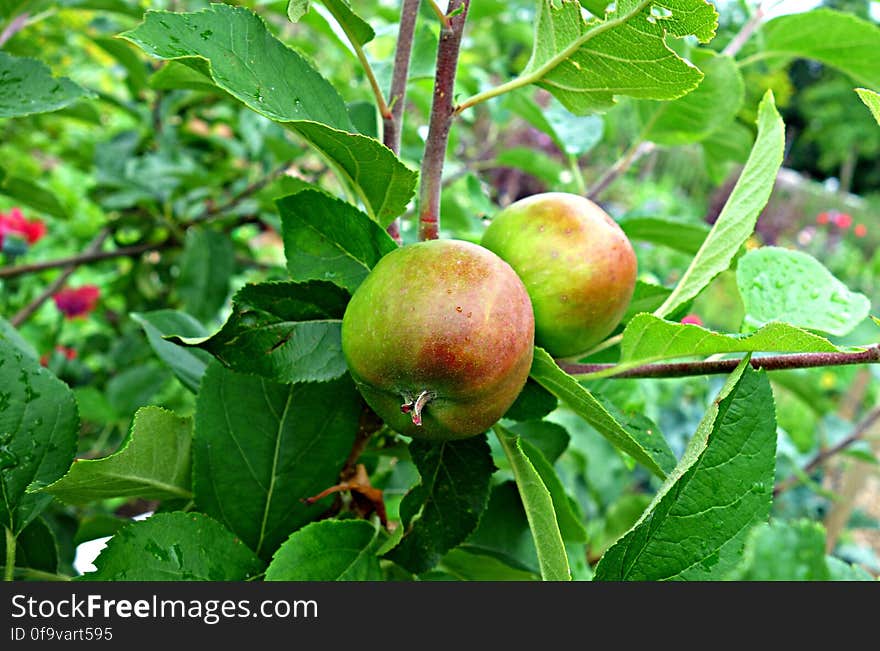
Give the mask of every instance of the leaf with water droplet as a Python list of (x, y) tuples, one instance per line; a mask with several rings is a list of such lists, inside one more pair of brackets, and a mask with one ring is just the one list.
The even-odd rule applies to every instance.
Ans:
[[(416, 172), (405, 165), (386, 147), (375, 139), (359, 134), (351, 121), (346, 103), (336, 89), (306, 60), (272, 34), (263, 19), (246, 8), (214, 3), (204, 10), (192, 13), (148, 11), (142, 24), (119, 36), (133, 42), (149, 54), (164, 59), (178, 59), (198, 69), (199, 84), (211, 83), (230, 94), (258, 113), (278, 122), (287, 124), (331, 160), (358, 191), (368, 213), (384, 227), (404, 211), (415, 190)], [(205, 40), (201, 35), (211, 30), (211, 37)]]
[(67, 471), (75, 455), (79, 428), (79, 419), (74, 396), (68, 386), (4, 338), (0, 337), (0, 389), (10, 397), (0, 411), (0, 430), (3, 434), (0, 458), (0, 524), (9, 527), (15, 534), (21, 531), (51, 502), (52, 496), (30, 492), (57, 479)]
[(85, 97), (92, 97), (93, 95), (69, 79), (53, 77), (50, 69), (43, 63), (35, 59), (12, 56), (4, 52), (0, 52), (0, 118), (18, 117), (59, 110)]
[[(737, 284), (746, 311), (744, 323), (745, 328), (753, 330), (772, 322), (783, 322), (797, 327), (843, 337), (857, 327), (870, 313), (870, 300), (863, 294), (852, 291), (838, 279), (819, 261), (805, 252), (778, 247), (766, 246), (748, 252), (738, 262), (736, 274)], [(771, 284), (765, 279), (774, 279)]]
[(180, 511), (156, 514), (142, 521), (135, 522), (120, 529), (95, 560), (96, 571), (86, 573), (78, 579), (84, 581), (241, 581), (249, 579), (264, 570), (264, 563), (247, 547), (220, 523), (206, 515), (198, 513), (184, 513)]

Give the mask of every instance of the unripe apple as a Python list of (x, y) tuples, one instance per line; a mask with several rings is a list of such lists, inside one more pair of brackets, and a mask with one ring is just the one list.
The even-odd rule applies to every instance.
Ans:
[(530, 300), (523, 283), (510, 266), (496, 255), (475, 243), (441, 238), (407, 245), (384, 256), (354, 293), (344, 315), (342, 325), (342, 349), (352, 377), (369, 406), (393, 429), (408, 436), (439, 441), (464, 438), (483, 433), (502, 417), (523, 388), (530, 372), (534, 342), (534, 317)]
[(536, 326), (535, 343), (555, 357), (569, 357), (584, 353), (611, 333), (621, 320), (630, 302), (635, 286), (637, 271), (636, 255), (629, 240), (617, 223), (595, 203), (579, 195), (559, 192), (548, 192), (527, 197), (509, 205), (495, 216), (482, 237), (481, 244), (509, 263), (521, 278), (532, 300)]

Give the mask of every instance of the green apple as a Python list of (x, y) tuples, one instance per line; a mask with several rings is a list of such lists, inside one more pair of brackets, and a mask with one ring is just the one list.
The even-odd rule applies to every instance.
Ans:
[(503, 209), (493, 218), (480, 243), (509, 263), (521, 278), (531, 298), (535, 317), (535, 343), (555, 357), (571, 357), (584, 353), (608, 336), (620, 322), (631, 300), (637, 276), (637, 259), (631, 243), (617, 223), (595, 203), (579, 195), (559, 192), (548, 192), (522, 198)]
[(474, 243), (441, 238), (407, 245), (384, 255), (356, 291), (346, 309), (342, 324), (342, 349), (351, 374), (364, 399), (389, 427), (405, 435), (438, 441), (464, 438), (483, 433), (502, 417), (524, 387), (531, 367), (534, 343), (534, 316), (527, 290), (512, 268), (494, 253)]

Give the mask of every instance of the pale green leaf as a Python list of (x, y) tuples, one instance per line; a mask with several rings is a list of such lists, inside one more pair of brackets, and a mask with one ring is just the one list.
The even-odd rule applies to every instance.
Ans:
[(745, 308), (745, 325), (753, 329), (774, 321), (780, 321), (802, 328), (840, 336), (848, 334), (868, 316), (871, 305), (867, 296), (851, 291), (820, 262), (808, 254), (800, 251), (768, 246), (750, 251), (738, 261), (736, 275), (737, 283)]
[(641, 135), (643, 139), (667, 146), (677, 146), (702, 141), (719, 128), (734, 119), (744, 100), (744, 83), (738, 68), (731, 57), (719, 55), (708, 49), (701, 48), (692, 50), (689, 57), (704, 75), (699, 87), (679, 99), (661, 103), (650, 101), (640, 102), (639, 107), (645, 126)]
[(571, 572), (551, 493), (527, 454), (523, 450), (520, 438), (512, 434), (499, 425), (495, 425), (494, 430), (501, 444), (512, 470), (528, 520), (537, 552), (541, 576), (544, 581), (571, 581)]
[(648, 435), (644, 430), (625, 428), (605, 406), (574, 378), (563, 371), (555, 362), (549, 354), (540, 347), (536, 347), (530, 377), (553, 394), (593, 427), (597, 432), (607, 439), (618, 449), (628, 454), (660, 478), (664, 478), (675, 462), (666, 442), (661, 436)]
[(729, 334), (719, 333), (694, 324), (685, 324), (661, 319), (650, 314), (642, 313), (633, 317), (624, 329), (619, 363), (610, 368), (577, 376), (583, 379), (595, 379), (611, 376), (634, 367), (667, 359), (694, 357), (703, 357), (719, 354), (764, 352), (785, 353), (837, 352), (844, 351), (826, 339), (786, 323), (768, 323), (752, 334)]
[(826, 531), (820, 523), (807, 520), (797, 520), (792, 522), (775, 521), (758, 525), (751, 530), (747, 539), (741, 564), (731, 572), (727, 579), (739, 581), (826, 581), (831, 579), (825, 552)]
[(529, 61), (520, 79), (547, 89), (572, 113), (581, 114), (606, 110), (613, 106), (616, 94), (645, 99), (666, 100), (678, 98), (697, 87), (703, 75), (695, 66), (681, 58), (665, 44), (667, 34), (678, 36), (695, 35), (704, 42), (712, 38), (717, 24), (717, 14), (711, 4), (700, 0), (671, 0), (661, 3), (668, 15), (662, 19), (652, 15), (650, 7), (657, 3), (646, 0), (618, 2), (616, 8), (603, 19), (584, 20), (579, 2), (575, 0), (544, 0), (539, 3), (533, 50)]
[(115, 497), (136, 497), (159, 500), (191, 497), (190, 478), (191, 419), (179, 417), (157, 406), (147, 406), (136, 411), (128, 436), (117, 451), (101, 459), (77, 459), (65, 476), (41, 490), (69, 503), (80, 504)]
[(758, 217), (768, 200), (775, 183), (777, 174), (782, 162), (785, 142), (783, 122), (774, 104), (772, 91), (768, 90), (760, 103), (758, 119), (758, 135), (748, 160), (730, 196), (705, 241), (671, 294), (655, 312), (659, 316), (665, 316), (696, 296), (720, 273), (728, 268), (735, 255), (754, 230)]
[[(347, 0), (318, 0), (323, 3), (346, 34), (349, 39), (361, 46), (365, 45), (375, 37), (375, 33), (371, 26), (362, 18), (355, 13)], [(309, 10), (310, 4), (309, 0), (290, 0), (287, 9), (288, 18), (293, 22), (298, 22)]]
[(775, 473), (776, 433), (772, 394), (766, 372), (753, 370), (745, 359), (732, 374), (693, 435), (678, 466), (657, 492), (652, 503), (635, 525), (605, 552), (596, 567), (595, 579), (610, 581), (710, 580), (724, 578), (740, 560), (748, 531), (756, 524), (766, 520), (770, 510)]
[(870, 110), (876, 121), (880, 124), (880, 93), (863, 88), (856, 88), (855, 91), (861, 99)]
[(880, 88), (880, 57), (876, 56), (880, 48), (880, 27), (851, 13), (824, 8), (818, 8), (810, 11), (780, 16), (767, 22), (759, 33), (763, 40), (763, 50), (760, 56), (814, 59), (843, 72), (859, 83), (872, 88)]

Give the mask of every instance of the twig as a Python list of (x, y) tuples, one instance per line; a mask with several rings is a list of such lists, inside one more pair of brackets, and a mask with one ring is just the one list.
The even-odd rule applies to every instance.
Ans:
[[(872, 363), (880, 363), (880, 346), (874, 345), (861, 352), (853, 353), (808, 353), (753, 357), (750, 362), (752, 367), (769, 371)], [(684, 362), (647, 364), (623, 370), (618, 373), (608, 375), (608, 379), (641, 378), (670, 378), (729, 373), (733, 371), (739, 363), (739, 359), (725, 359)], [(572, 375), (581, 376), (614, 369), (617, 365), (613, 364), (578, 364), (558, 362), (561, 369)]]
[(419, 218), (419, 241), (437, 239), (439, 235), (440, 199), (442, 184), (442, 173), (450, 130), (454, 114), (453, 100), (454, 84), (461, 42), (469, 6), (471, 0), (450, 0), (447, 13), (448, 27), (442, 28), (438, 48), (433, 100), (429, 123), (429, 129), (420, 173)]
[(737, 34), (736, 34), (722, 51), (723, 55), (735, 57), (755, 31), (759, 28), (771, 6), (766, 6), (762, 3), (742, 26)]
[(207, 221), (234, 208), (244, 200), (257, 193), (279, 177), (283, 175), (290, 166), (291, 162), (286, 162), (275, 170), (266, 174), (261, 178), (250, 184), (242, 190), (228, 199), (226, 202), (209, 207), (203, 212), (192, 219), (184, 226), (186, 226)]
[(109, 251), (92, 250), (91, 246), (82, 254), (41, 262), (26, 264), (0, 269), (0, 279), (16, 277), (25, 274), (58, 268), (72, 266), (74, 267), (114, 258), (133, 256), (146, 252), (168, 248), (177, 244), (175, 240), (168, 239), (155, 243), (147, 243), (125, 247)]
[(635, 145), (631, 146), (617, 162), (611, 167), (606, 172), (587, 192), (587, 197), (591, 200), (595, 201), (601, 193), (643, 156), (653, 151), (656, 147), (655, 143), (648, 141), (642, 141)]
[[(803, 473), (808, 475), (830, 458), (846, 449), (863, 438), (880, 418), (880, 407), (875, 407), (854, 429), (851, 434), (834, 445), (824, 450), (819, 451), (803, 468)], [(791, 488), (799, 482), (798, 477), (790, 477), (774, 486), (774, 497)]]
[[(399, 154), (400, 150), (403, 116), (405, 103), (410, 62), (416, 21), (421, 0), (403, 0), (389, 97), (391, 115), (383, 120), (383, 142), (394, 154)], [(396, 218), (387, 228), (388, 233), (399, 243), (401, 243), (400, 226), (400, 219)]]
[[(60, 275), (39, 295), (32, 301), (18, 312), (10, 318), (10, 323), (17, 328), (32, 315), (63, 286), (71, 275), (75, 272), (78, 267), (78, 263), (69, 263), (64, 269)], [(96, 254), (106, 239), (109, 235), (109, 231), (105, 228), (96, 237), (83, 255)]]

